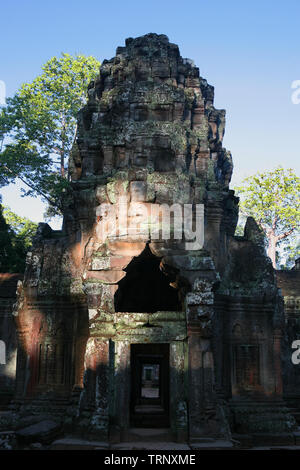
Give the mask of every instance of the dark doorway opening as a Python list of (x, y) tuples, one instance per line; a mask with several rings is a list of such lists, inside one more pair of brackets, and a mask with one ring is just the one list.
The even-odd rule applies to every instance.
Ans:
[(169, 344), (135, 344), (131, 346), (131, 389), (130, 416), (131, 426), (138, 427), (169, 427)]
[(154, 256), (147, 244), (142, 253), (138, 256), (133, 258), (125, 269), (127, 274), (118, 284), (118, 289), (115, 294), (114, 300), (116, 312), (143, 312), (152, 313), (158, 311), (178, 311), (182, 310), (182, 305), (179, 299), (179, 295), (178, 289), (170, 286), (170, 283), (174, 282), (176, 274), (174, 272), (170, 275), (163, 272), (160, 268), (161, 258)]

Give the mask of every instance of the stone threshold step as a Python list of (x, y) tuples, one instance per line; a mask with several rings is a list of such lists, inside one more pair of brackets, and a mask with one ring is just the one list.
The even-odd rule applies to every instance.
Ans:
[(190, 445), (183, 443), (178, 443), (166, 441), (158, 442), (145, 442), (141, 440), (140, 442), (126, 442), (118, 444), (111, 445), (110, 448), (112, 450), (148, 450), (159, 451), (163, 450), (176, 451), (187, 451), (191, 450)]
[(50, 450), (92, 450), (109, 449), (109, 444), (105, 442), (101, 441), (90, 441), (78, 438), (67, 437), (65, 438), (59, 439), (53, 442), (50, 447)]
[(219, 439), (221, 440), (216, 439), (216, 440), (207, 439), (203, 439), (199, 442), (190, 442), (190, 448), (193, 450), (227, 450), (232, 450), (237, 449), (231, 441), (223, 440)]
[(167, 442), (172, 441), (172, 437), (170, 428), (153, 428), (134, 427), (129, 429), (127, 441), (130, 442), (140, 442), (138, 441), (149, 442), (162, 441)]

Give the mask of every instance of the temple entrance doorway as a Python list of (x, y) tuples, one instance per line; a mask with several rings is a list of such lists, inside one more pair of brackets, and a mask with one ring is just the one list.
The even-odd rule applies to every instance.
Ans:
[(130, 412), (130, 424), (134, 427), (169, 427), (169, 344), (131, 344), (131, 389)]

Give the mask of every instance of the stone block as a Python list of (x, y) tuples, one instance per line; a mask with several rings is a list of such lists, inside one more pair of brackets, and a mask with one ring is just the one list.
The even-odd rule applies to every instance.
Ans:
[(111, 269), (123, 270), (129, 264), (132, 259), (132, 257), (130, 256), (112, 256), (110, 259), (110, 265)]
[(102, 270), (104, 271), (91, 271), (87, 272), (87, 279), (95, 279), (110, 284), (114, 284), (120, 281), (126, 274), (126, 272), (122, 271), (112, 270), (106, 271)]
[(207, 256), (200, 257), (199, 255), (195, 256), (191, 255), (174, 255), (169, 258), (168, 256), (165, 260), (166, 263), (170, 263), (180, 269), (195, 271), (199, 271), (214, 270), (214, 264), (211, 258)]
[(163, 78), (167, 78), (170, 77), (170, 68), (168, 63), (157, 62), (153, 64), (152, 69), (152, 75), (155, 77)]
[(147, 197), (146, 198), (147, 190), (147, 186), (145, 182), (143, 181), (132, 181), (130, 184), (130, 189), (131, 201), (136, 202), (141, 202), (146, 201)]
[(107, 442), (99, 441), (86, 440), (77, 438), (73, 438), (69, 437), (70, 438), (65, 438), (54, 441), (51, 445), (51, 450), (80, 450), (78, 451), (87, 450), (93, 450), (108, 449), (109, 445)]
[(253, 434), (252, 439), (253, 437), (253, 446), (271, 446), (294, 445), (294, 438), (293, 433), (256, 433), (258, 434)]
[(109, 241), (108, 246), (109, 249), (112, 254), (119, 254), (123, 256), (137, 256), (144, 250), (145, 246), (145, 242), (136, 242), (114, 241)]
[(253, 447), (253, 439), (251, 435), (245, 434), (238, 434), (234, 433), (233, 435), (232, 433), (232, 438), (235, 445), (235, 447), (244, 449)]
[(60, 431), (60, 425), (56, 422), (49, 420), (45, 420), (40, 422), (16, 431), (16, 435), (19, 442), (24, 444), (28, 444), (34, 442), (39, 442), (47, 444), (51, 442), (59, 435)]
[(199, 293), (188, 293), (186, 297), (187, 306), (188, 305), (194, 305), (207, 304), (212, 305), (213, 303), (213, 296), (209, 293), (210, 294), (204, 293)]
[(97, 257), (99, 256), (92, 258), (91, 266), (91, 270), (95, 271), (102, 270), (106, 270), (110, 269), (110, 257)]
[(300, 446), (300, 432), (295, 432), (293, 433), (294, 439), (294, 444), (298, 446)]
[(190, 444), (191, 449), (196, 450), (232, 450), (234, 446), (232, 442), (227, 440), (215, 439), (217, 440), (212, 440), (212, 442), (194, 442)]

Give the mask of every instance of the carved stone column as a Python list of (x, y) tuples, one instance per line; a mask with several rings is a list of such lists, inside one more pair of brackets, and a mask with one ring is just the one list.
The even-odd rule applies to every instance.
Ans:
[[(89, 437), (108, 439), (108, 405), (109, 357), (109, 340), (98, 338), (90, 338), (87, 343), (85, 359), (84, 389), (80, 401), (81, 411), (80, 409), (81, 418), (80, 423), (82, 428), (86, 428)], [(92, 409), (93, 411), (89, 423), (85, 419), (85, 413), (89, 416)]]
[(170, 398), (171, 426), (174, 438), (178, 442), (182, 442), (186, 441), (188, 432), (187, 399), (186, 392), (186, 377), (187, 359), (186, 355), (187, 349), (187, 343), (180, 341), (172, 341), (170, 345), (170, 390), (171, 388)]
[[(192, 292), (188, 293), (186, 299), (187, 322), (188, 334), (189, 360), (189, 428), (190, 440), (194, 441), (200, 438), (215, 437), (213, 438), (221, 437), (223, 432), (217, 405), (215, 386), (215, 371), (212, 342), (213, 336), (213, 321), (214, 295), (212, 289), (216, 280), (216, 276), (213, 270), (207, 269), (208, 270), (195, 273), (198, 277), (194, 279)], [(202, 268), (209, 265), (202, 262)]]
[[(129, 414), (130, 392), (130, 343), (126, 341), (117, 341), (115, 344), (115, 380), (114, 387), (115, 385), (114, 393), (115, 413), (114, 420), (116, 424), (114, 432), (119, 435), (121, 441), (126, 441), (129, 425)], [(115, 434), (114, 439), (118, 438)]]

